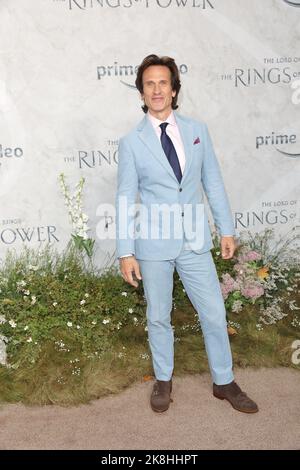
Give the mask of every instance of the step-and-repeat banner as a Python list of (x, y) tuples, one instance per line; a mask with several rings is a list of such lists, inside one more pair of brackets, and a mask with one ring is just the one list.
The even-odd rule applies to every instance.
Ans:
[(11, 248), (20, 251), (24, 245), (37, 247), (50, 242), (60, 250), (65, 247), (71, 236), (72, 229), (58, 178), (62, 172), (72, 192), (82, 176), (86, 179), (83, 191), (83, 210), (88, 216), (89, 236), (96, 239), (96, 260), (100, 267), (115, 251), (115, 240), (111, 239), (115, 223), (114, 207), (118, 158), (118, 139), (138, 123), (143, 116), (140, 97), (134, 85), (137, 66), (149, 53), (173, 56), (180, 69), (182, 85), (178, 112), (207, 122), (221, 167), (232, 206), (237, 232), (248, 230), (258, 232), (268, 227), (284, 234), (299, 224), (300, 116), (300, 0), (96, 0), (0, 0), (0, 258)]

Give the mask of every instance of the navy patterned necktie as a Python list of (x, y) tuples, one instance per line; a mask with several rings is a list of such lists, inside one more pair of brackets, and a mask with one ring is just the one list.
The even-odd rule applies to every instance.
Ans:
[(168, 122), (163, 122), (165, 123), (160, 124), (161, 131), (161, 142), (163, 149), (172, 168), (176, 177), (180, 183), (182, 178), (182, 174), (180, 166), (179, 161), (175, 148), (171, 139), (167, 134), (166, 131), (166, 127), (168, 126)]

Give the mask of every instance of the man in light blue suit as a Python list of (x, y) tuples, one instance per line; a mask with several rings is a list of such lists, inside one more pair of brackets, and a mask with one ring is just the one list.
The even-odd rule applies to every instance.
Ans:
[(213, 246), (203, 199), (205, 191), (221, 240), (222, 257), (227, 260), (233, 256), (235, 248), (234, 236), (235, 232), (229, 202), (207, 127), (204, 123), (182, 116), (176, 112), (178, 95), (181, 86), (178, 69), (173, 59), (151, 55), (146, 57), (138, 68), (136, 84), (144, 104), (142, 108), (146, 115), (136, 128), (120, 140), (119, 149), (118, 184), (116, 202), (117, 255), (120, 261), (120, 268), (123, 278), (136, 288), (142, 278), (147, 305), (147, 320), (149, 341), (156, 380), (151, 396), (150, 403), (153, 411), (162, 412), (168, 409), (171, 401), (172, 379), (174, 364), (174, 338), (170, 318), (172, 307), (173, 276), (175, 267), (187, 293), (199, 316), (213, 382), (213, 396), (228, 400), (235, 409), (249, 413), (258, 412), (258, 407), (240, 388), (234, 380), (232, 369), (232, 359), (227, 329), (225, 308), (215, 267), (210, 250)]

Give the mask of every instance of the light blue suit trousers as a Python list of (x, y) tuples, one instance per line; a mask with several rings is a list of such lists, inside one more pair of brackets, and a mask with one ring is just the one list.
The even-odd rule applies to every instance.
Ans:
[(171, 379), (174, 366), (174, 337), (171, 320), (173, 281), (174, 268), (176, 269), (183, 284), (189, 298), (198, 314), (204, 338), (209, 365), (213, 382), (218, 385), (230, 383), (234, 379), (232, 369), (232, 359), (227, 330), (225, 307), (214, 262), (210, 251), (199, 254), (187, 249), (185, 244), (180, 253), (175, 259), (162, 261), (138, 260), (140, 266), (147, 305), (147, 321), (149, 342), (152, 355), (153, 366), (156, 379), (166, 381)]

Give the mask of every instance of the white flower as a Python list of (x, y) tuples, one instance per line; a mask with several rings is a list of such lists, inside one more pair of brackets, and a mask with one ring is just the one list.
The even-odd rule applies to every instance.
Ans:
[(69, 214), (75, 233), (75, 235), (80, 236), (86, 239), (88, 238), (87, 233), (89, 229), (86, 223), (88, 220), (88, 216), (82, 212), (82, 192), (85, 179), (81, 177), (79, 182), (76, 186), (76, 190), (71, 197), (70, 192), (65, 182), (64, 174), (60, 174), (60, 181), (62, 189), (63, 194), (65, 198), (65, 203), (68, 209)]
[(232, 311), (235, 313), (239, 313), (243, 308), (243, 303), (239, 300), (235, 300), (233, 303), (232, 307)]
[(84, 232), (81, 230), (79, 231), (78, 231), (77, 235), (81, 237), (85, 240), (89, 239), (88, 238), (88, 235)]
[(29, 327), (27, 326), (25, 326), (24, 329), (24, 331), (27, 331)]
[(111, 321), (108, 319), (104, 319), (102, 323), (105, 324), (109, 323)]
[(241, 325), (239, 323), (231, 321), (228, 321), (228, 326), (230, 326), (234, 328), (240, 329), (241, 327)]
[(10, 320), (9, 323), (12, 328), (15, 328), (17, 325), (14, 320)]
[(6, 320), (4, 316), (2, 315), (0, 315), (0, 325), (6, 323)]
[(29, 270), (37, 271), (38, 270), (38, 266), (32, 265), (29, 264), (28, 267)]
[(135, 323), (139, 321), (138, 320), (137, 317), (134, 317), (133, 320)]
[(78, 325), (75, 327), (78, 329), (80, 329), (80, 326)]
[(55, 307), (56, 307), (58, 303), (55, 301), (55, 303), (54, 301), (52, 305)]
[(28, 338), (27, 342), (30, 343), (32, 342), (32, 338), (30, 336), (29, 339)]
[(129, 308), (128, 311), (129, 313), (133, 313), (133, 309), (131, 308)]
[(92, 321), (92, 324), (95, 325), (98, 323), (96, 321)]
[(84, 299), (80, 301), (80, 305), (84, 305), (86, 302)]
[(291, 325), (295, 327), (300, 327), (300, 322), (297, 317), (294, 317), (292, 321), (291, 320)]
[(128, 295), (127, 292), (122, 292), (121, 295), (126, 297)]
[(67, 326), (70, 327), (72, 327), (72, 322), (67, 322)]
[(24, 295), (30, 295), (30, 291), (29, 290), (25, 290), (23, 291)]
[(278, 321), (287, 316), (281, 309), (279, 305), (278, 304), (278, 299), (276, 299), (270, 306), (265, 309), (262, 308), (261, 311), (262, 315), (260, 316), (259, 321), (267, 325), (274, 324)]
[(87, 293), (85, 293), (85, 297), (88, 298), (89, 296), (89, 294)]
[(146, 353), (142, 353), (144, 354), (140, 354), (140, 357), (143, 359), (148, 359), (151, 357)]
[(300, 310), (300, 308), (295, 305), (295, 300), (291, 300), (293, 301), (289, 301), (289, 309), (292, 310)]
[(32, 301), (31, 302), (31, 303), (33, 306), (36, 302), (36, 296), (31, 296)]

